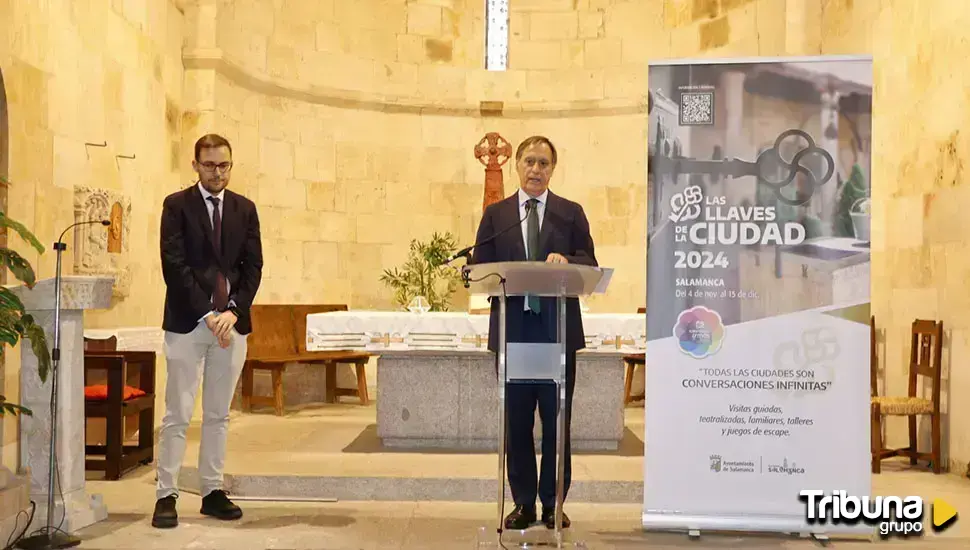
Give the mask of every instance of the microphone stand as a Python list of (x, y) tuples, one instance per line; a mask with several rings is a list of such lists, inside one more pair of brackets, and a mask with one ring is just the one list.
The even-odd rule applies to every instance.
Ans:
[[(485, 239), (470, 246), (464, 248), (453, 254), (444, 261), (442, 265), (446, 265), (461, 257), (465, 257), (467, 262), (470, 259), (469, 254), (475, 249), (496, 239), (505, 233), (521, 225), (527, 218), (533, 206), (526, 204), (526, 215), (514, 224), (507, 227)], [(467, 277), (465, 277), (466, 282), (465, 287), (468, 288)], [(463, 276), (467, 274), (463, 268)]]
[[(92, 224), (111, 225), (110, 220), (95, 220), (74, 223), (64, 230), (53, 246), (56, 253), (55, 290), (54, 329), (53, 347), (51, 354), (51, 399), (50, 414), (51, 420), (50, 433), (48, 494), (46, 527), (38, 530), (34, 534), (19, 541), (15, 546), (24, 550), (41, 550), (69, 548), (81, 545), (81, 540), (53, 526), (54, 503), (54, 488), (55, 480), (60, 487), (59, 477), (56, 466), (56, 441), (57, 433), (58, 369), (60, 361), (60, 326), (62, 271), (62, 254), (68, 247), (63, 241), (64, 235), (73, 228), (80, 225)], [(62, 503), (66, 517), (67, 511), (66, 503)]]

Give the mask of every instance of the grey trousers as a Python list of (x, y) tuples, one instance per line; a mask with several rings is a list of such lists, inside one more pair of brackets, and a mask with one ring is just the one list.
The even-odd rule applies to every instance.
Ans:
[(202, 377), (202, 412), (203, 416), (198, 466), (203, 497), (213, 490), (223, 489), (223, 476), (230, 406), (247, 353), (247, 337), (231, 330), (231, 344), (225, 349), (219, 346), (217, 339), (204, 323), (200, 323), (190, 334), (165, 332), (164, 351), (167, 363), (167, 378), (165, 396), (165, 412), (160, 433), (157, 466), (157, 498), (178, 494), (177, 482), (186, 448), (186, 431), (192, 416), (199, 384)]

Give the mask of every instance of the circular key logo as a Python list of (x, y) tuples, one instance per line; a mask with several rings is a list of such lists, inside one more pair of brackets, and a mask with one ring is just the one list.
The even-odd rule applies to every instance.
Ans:
[(723, 342), (725, 334), (725, 327), (719, 314), (715, 311), (703, 306), (696, 306), (690, 309), (682, 311), (679, 315), (673, 329), (673, 334), (678, 340), (678, 344), (681, 351), (695, 358), (700, 359), (710, 356), (718, 352)]

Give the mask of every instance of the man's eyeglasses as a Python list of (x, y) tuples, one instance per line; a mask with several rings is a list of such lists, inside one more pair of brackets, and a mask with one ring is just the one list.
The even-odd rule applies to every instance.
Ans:
[(222, 173), (228, 172), (232, 167), (232, 163), (230, 162), (220, 163), (218, 164), (210, 162), (203, 162), (197, 164), (204, 170), (208, 172), (213, 172), (217, 170)]

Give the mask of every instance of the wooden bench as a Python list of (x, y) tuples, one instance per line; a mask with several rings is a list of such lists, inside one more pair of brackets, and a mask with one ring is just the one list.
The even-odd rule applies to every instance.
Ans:
[[(274, 407), (276, 414), (282, 416), (284, 412), (283, 374), (287, 363), (318, 364), (326, 369), (325, 390), (327, 403), (334, 403), (340, 395), (357, 396), (363, 406), (369, 403), (365, 371), (365, 366), (371, 357), (370, 353), (353, 351), (306, 351), (306, 317), (310, 314), (347, 310), (347, 305), (296, 305), (288, 304), (270, 305), (252, 305), (251, 312), (253, 331), (248, 339), (247, 356), (242, 375), (242, 409), (248, 413), (253, 405), (265, 405)], [(357, 389), (337, 388), (337, 364), (354, 364), (356, 369)], [(272, 396), (253, 395), (253, 377), (256, 370), (270, 371), (272, 378)]]

